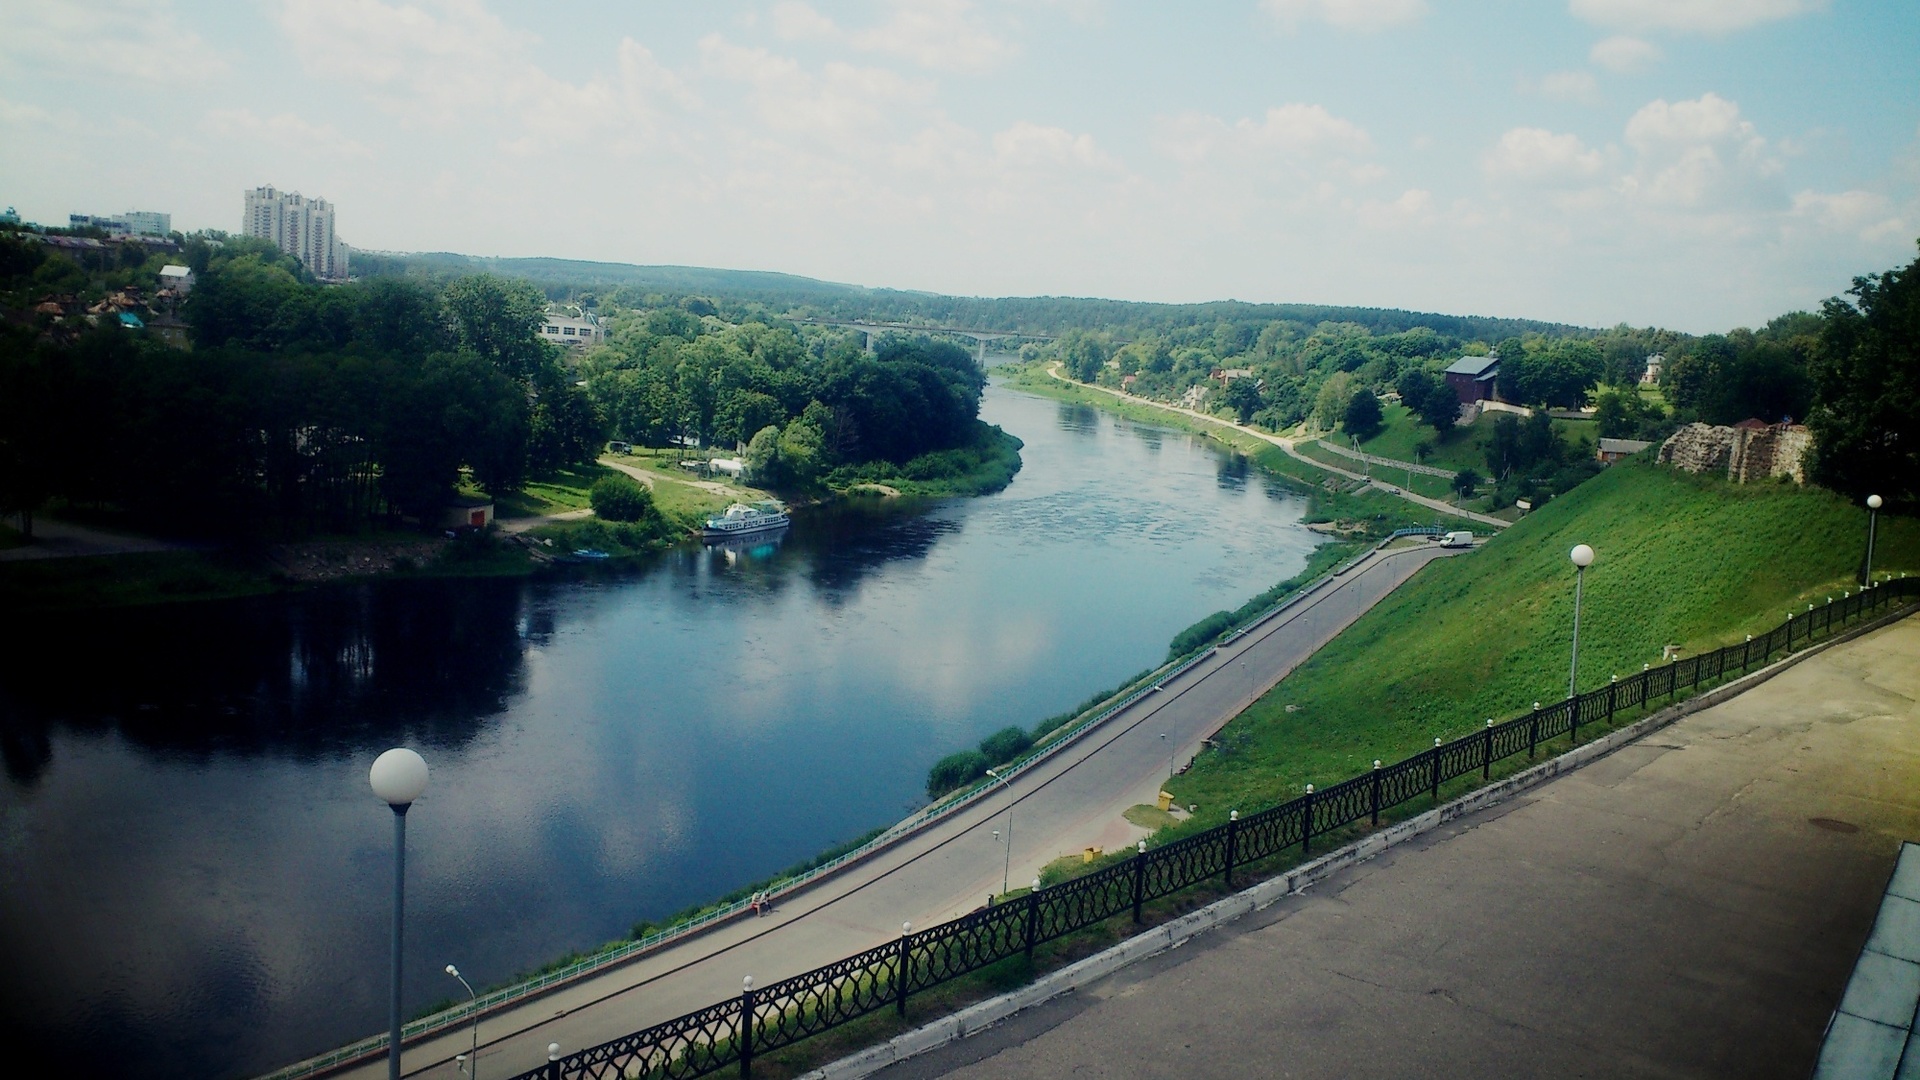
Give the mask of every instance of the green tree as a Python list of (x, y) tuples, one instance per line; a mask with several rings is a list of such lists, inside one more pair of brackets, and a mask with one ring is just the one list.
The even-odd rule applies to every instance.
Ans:
[(1362, 440), (1370, 439), (1381, 427), (1383, 416), (1379, 400), (1370, 388), (1362, 387), (1353, 393), (1344, 414), (1343, 427), (1351, 435)]
[(596, 480), (589, 490), (590, 505), (597, 517), (616, 522), (638, 522), (648, 517), (654, 509), (651, 492), (647, 487), (631, 477), (621, 473), (613, 473)]
[(1920, 261), (1907, 266), (1857, 278), (1849, 292), (1854, 300), (1830, 299), (1822, 306), (1824, 318), (1814, 371), (1817, 399), (1809, 419), (1816, 443), (1815, 475), (1820, 482), (1857, 499), (1871, 493), (1910, 506), (1920, 495)]
[(757, 431), (748, 443), (744, 457), (753, 483), (764, 486), (777, 486), (787, 479), (780, 453), (780, 428), (769, 425)]
[(1225, 390), (1224, 399), (1226, 404), (1235, 411), (1241, 424), (1248, 424), (1256, 412), (1263, 408), (1264, 404), (1259, 387), (1254, 379), (1246, 378), (1238, 378), (1229, 382)]
[(452, 281), (443, 292), (443, 301), (458, 344), (489, 361), (514, 378), (525, 380), (535, 375), (550, 347), (539, 340), (540, 327), (544, 324), (546, 301), (544, 295), (528, 282), (501, 278), (491, 274), (477, 274)]
[(1473, 496), (1480, 481), (1480, 479), (1472, 468), (1465, 468), (1456, 473), (1451, 484), (1452, 490), (1462, 498), (1469, 498)]

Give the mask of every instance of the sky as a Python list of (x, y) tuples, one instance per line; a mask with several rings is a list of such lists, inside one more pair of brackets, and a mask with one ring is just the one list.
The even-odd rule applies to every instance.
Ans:
[(176, 229), (239, 229), (244, 191), (265, 184), (332, 201), (342, 237), (356, 248), (776, 270), (846, 283), (967, 295), (1066, 295), (1174, 302), (1220, 299), (1345, 304), (1706, 332), (1753, 325), (1845, 292), (1854, 276), (1913, 262), (1920, 222), (1920, 5), (1910, 0), (1222, 0), (1179, 5), (1115, 0), (885, 0), (736, 2), (448, 0), (15, 0), (0, 17), (0, 200), (28, 220), (64, 225), (68, 213), (171, 212)]

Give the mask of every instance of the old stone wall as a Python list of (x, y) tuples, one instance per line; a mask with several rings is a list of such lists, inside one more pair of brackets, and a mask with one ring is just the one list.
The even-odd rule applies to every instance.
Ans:
[(1805, 483), (1805, 455), (1812, 443), (1809, 429), (1799, 425), (1777, 425), (1757, 429), (1729, 427), (1695, 423), (1684, 426), (1661, 445), (1657, 461), (1693, 473), (1719, 473), (1737, 484), (1789, 475), (1796, 483)]

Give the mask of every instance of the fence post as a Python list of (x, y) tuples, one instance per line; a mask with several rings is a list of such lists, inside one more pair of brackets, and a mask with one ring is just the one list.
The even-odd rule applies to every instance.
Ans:
[(1228, 889), (1233, 888), (1233, 869), (1236, 855), (1238, 822), (1238, 809), (1231, 811), (1227, 828), (1225, 862), (1225, 882)]
[(743, 981), (739, 1019), (737, 1027), (737, 1038), (739, 1047), (740, 1073), (742, 1080), (750, 1080), (753, 1051), (754, 1026), (753, 1019), (753, 981), (751, 976), (746, 976)]
[(1024, 951), (1029, 964), (1032, 960), (1037, 938), (1038, 922), (1038, 908), (1041, 890), (1041, 880), (1036, 876), (1027, 899), (1027, 915), (1024, 942)]
[(1306, 784), (1303, 799), (1303, 820), (1302, 831), (1303, 857), (1311, 854), (1311, 838), (1313, 834), (1314, 816), (1315, 789), (1312, 784)]
[(1434, 741), (1434, 749), (1429, 751), (1431, 764), (1432, 794), (1437, 805), (1439, 799), (1439, 791), (1441, 780), (1440, 769), (1441, 761), (1440, 748), (1442, 744), (1441, 738), (1436, 737)]
[(560, 1074), (559, 1058), (560, 1054), (560, 1048), (558, 1043), (549, 1043), (547, 1048), (548, 1052), (546, 1074), (547, 1080), (559, 1080)]
[(1494, 722), (1493, 718), (1487, 718), (1484, 737), (1483, 760), (1483, 781), (1490, 778), (1490, 767), (1493, 756), (1493, 734)]
[(1133, 920), (1136, 925), (1141, 924), (1144, 892), (1144, 873), (1146, 861), (1146, 840), (1139, 840), (1133, 869), (1132, 892)]
[(1577, 732), (1579, 720), (1580, 704), (1580, 697), (1576, 695), (1567, 699), (1570, 717), (1570, 748), (1577, 745)]
[(1533, 759), (1535, 755), (1539, 732), (1541, 702), (1535, 700), (1529, 723), (1529, 744), (1528, 749), (1529, 759)]
[(1786, 627), (1786, 652), (1790, 654), (1792, 652), (1793, 632), (1793, 614), (1791, 611), (1787, 614)]
[(896, 1012), (900, 1018), (905, 1018), (910, 976), (910, 946), (911, 926), (910, 922), (903, 922), (898, 950)]
[(1617, 690), (1617, 675), (1612, 676), (1608, 685), (1606, 720), (1609, 725), (1613, 723), (1616, 710)]
[(1381, 780), (1380, 771), (1382, 763), (1380, 759), (1374, 759), (1372, 769), (1371, 796), (1371, 826), (1378, 827), (1381, 801)]

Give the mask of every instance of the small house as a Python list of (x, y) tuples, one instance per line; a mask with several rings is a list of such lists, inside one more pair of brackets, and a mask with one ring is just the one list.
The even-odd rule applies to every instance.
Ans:
[(1611, 438), (1599, 438), (1597, 447), (1596, 456), (1601, 463), (1609, 465), (1623, 458), (1644, 451), (1652, 444), (1647, 441)]
[(169, 264), (162, 267), (159, 273), (160, 285), (162, 289), (170, 290), (176, 294), (183, 296), (190, 293), (195, 283), (195, 276), (191, 268), (181, 265)]
[(494, 522), (495, 510), (493, 499), (481, 496), (451, 498), (445, 505), (442, 524), (447, 529), (469, 528), (484, 529)]
[(1497, 355), (1463, 357), (1445, 369), (1443, 376), (1447, 385), (1452, 388), (1463, 406), (1497, 399), (1497, 379), (1499, 359)]

